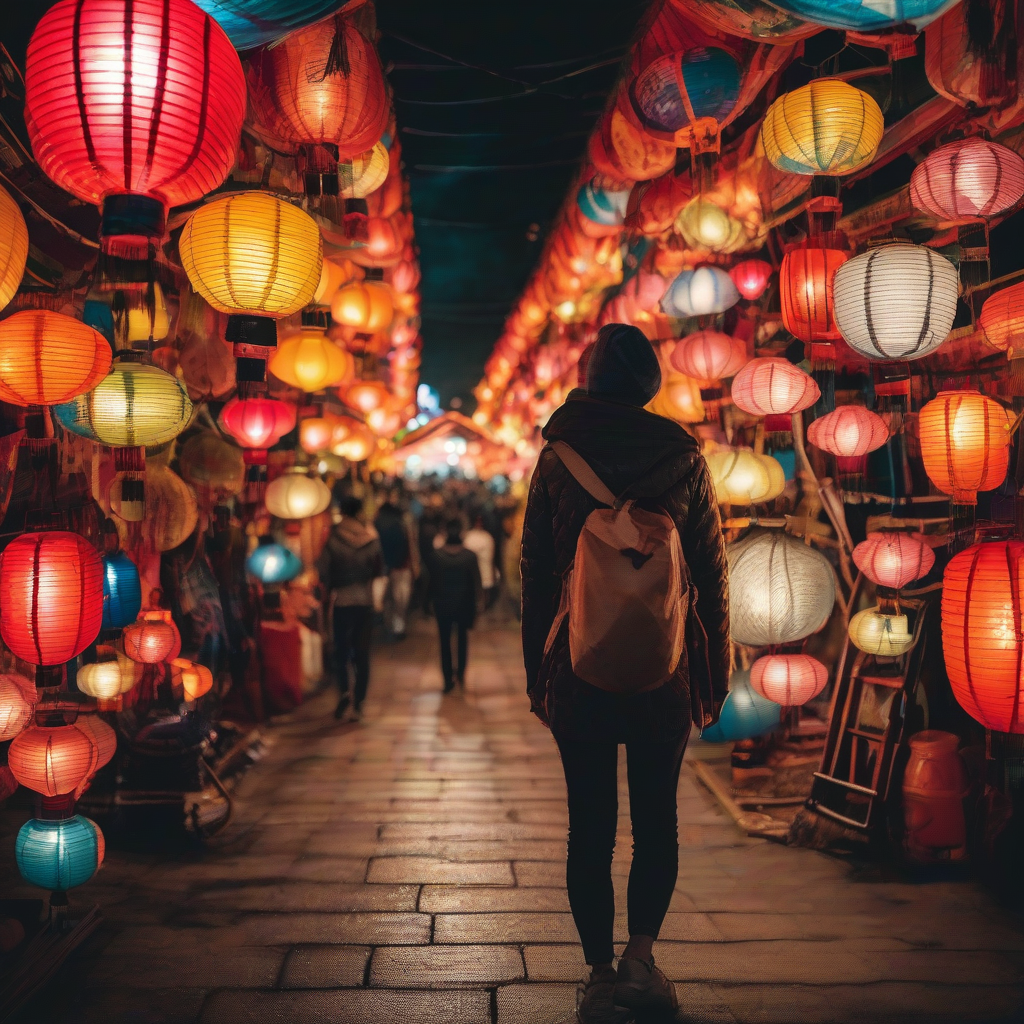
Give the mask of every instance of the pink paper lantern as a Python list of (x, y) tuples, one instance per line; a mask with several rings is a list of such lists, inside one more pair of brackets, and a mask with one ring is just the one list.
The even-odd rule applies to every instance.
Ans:
[(934, 565), (935, 555), (931, 547), (907, 533), (890, 531), (885, 531), (872, 534), (864, 541), (854, 547), (853, 559), (856, 566), (866, 577), (877, 585), (897, 589), (926, 575)]
[(670, 359), (673, 368), (706, 384), (732, 376), (738, 372), (747, 360), (746, 348), (742, 342), (718, 331), (706, 330), (689, 335), (679, 341), (673, 350)]
[(774, 357), (754, 358), (738, 372), (733, 380), (731, 392), (734, 404), (745, 412), (758, 416), (782, 416), (799, 412), (814, 405), (820, 397), (820, 390), (816, 382), (805, 372), (785, 359)]
[(877, 414), (861, 406), (842, 406), (812, 422), (807, 429), (807, 438), (810, 443), (822, 450), (842, 458), (854, 458), (861, 457), (879, 448), (887, 442), (889, 434), (885, 421)]
[(812, 699), (822, 691), (828, 681), (828, 670), (820, 661), (806, 654), (771, 654), (754, 661), (750, 671), (750, 684), (755, 691), (770, 700), (783, 706), (801, 705)]
[(764, 260), (756, 259), (748, 259), (737, 264), (730, 269), (729, 273), (741, 296), (748, 301), (753, 301), (761, 297), (765, 290), (772, 274), (772, 266)]
[(914, 207), (943, 220), (955, 220), (994, 216), (1013, 206), (1024, 194), (1024, 159), (1006, 147), (977, 137), (953, 142), (935, 149), (913, 172), (910, 183), (911, 199)]

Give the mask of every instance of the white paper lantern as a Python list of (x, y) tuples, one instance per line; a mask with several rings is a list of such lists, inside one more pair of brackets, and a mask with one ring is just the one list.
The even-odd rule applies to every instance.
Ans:
[(848, 632), (851, 642), (860, 650), (872, 655), (886, 657), (896, 657), (904, 653), (912, 647), (914, 642), (913, 634), (908, 631), (908, 616), (882, 613), (877, 606), (862, 611), (853, 616), (849, 623)]
[(739, 293), (729, 274), (717, 267), (702, 266), (692, 270), (683, 270), (671, 284), (661, 302), (662, 309), (668, 316), (681, 318), (717, 314), (730, 308), (739, 301)]
[(727, 547), (730, 571), (731, 635), (735, 642), (752, 646), (778, 645), (800, 640), (822, 627), (830, 616), (835, 600), (835, 579), (831, 565), (819, 552), (779, 530), (758, 530)]
[(265, 499), (266, 508), (274, 516), (284, 519), (304, 519), (321, 513), (329, 506), (331, 499), (331, 491), (319, 477), (311, 477), (300, 471), (286, 473), (272, 481), (266, 488)]
[(847, 343), (866, 358), (874, 360), (912, 360), (922, 358), (939, 347), (949, 334), (956, 314), (959, 285), (958, 272), (950, 261), (926, 247), (896, 242), (873, 249), (845, 263), (836, 271), (833, 281), (835, 322)]

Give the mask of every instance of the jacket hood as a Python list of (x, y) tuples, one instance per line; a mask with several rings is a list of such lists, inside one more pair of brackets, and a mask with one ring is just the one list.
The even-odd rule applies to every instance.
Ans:
[(545, 441), (564, 441), (584, 458), (605, 484), (618, 496), (629, 489), (629, 495), (637, 497), (657, 497), (694, 470), (701, 457), (697, 440), (675, 422), (637, 407), (604, 400), (576, 388), (568, 395), (564, 404), (554, 411), (542, 432)]
[(355, 518), (343, 517), (334, 529), (335, 534), (346, 544), (354, 548), (360, 548), (378, 539), (378, 533), (373, 527), (362, 523)]

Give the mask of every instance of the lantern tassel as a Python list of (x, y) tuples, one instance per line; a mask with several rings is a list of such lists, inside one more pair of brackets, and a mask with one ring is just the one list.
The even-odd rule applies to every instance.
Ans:
[(811, 375), (819, 387), (820, 397), (814, 408), (813, 413), (816, 418), (834, 411), (836, 406), (835, 393), (835, 346), (830, 343), (813, 342), (810, 346)]

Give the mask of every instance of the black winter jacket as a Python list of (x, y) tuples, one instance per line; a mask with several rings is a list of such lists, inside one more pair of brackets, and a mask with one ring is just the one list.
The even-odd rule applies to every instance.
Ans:
[(473, 552), (460, 545), (446, 545), (432, 552), (429, 564), (429, 586), (436, 616), (440, 619), (450, 619), (472, 627), (475, 621), (478, 596), (481, 591), (481, 581), (477, 557)]
[(543, 449), (531, 482), (525, 518), (522, 551), (522, 632), (528, 691), (533, 711), (558, 735), (618, 740), (670, 740), (689, 728), (690, 721), (717, 715), (727, 690), (731, 661), (729, 634), (728, 570), (718, 511), (709, 474), (695, 439), (674, 422), (635, 407), (601, 400), (576, 389), (554, 413), (542, 433), (547, 441), (562, 440), (575, 449), (615, 495), (635, 498), (640, 507), (669, 514), (677, 526), (685, 559), (698, 594), (695, 610), (707, 634), (711, 692), (691, 694), (685, 653), (673, 678), (656, 690), (628, 696), (607, 693), (577, 678), (571, 669), (567, 623), (563, 624), (547, 656), (543, 650), (559, 604), (563, 576), (572, 564), (584, 520), (599, 504), (577, 483), (550, 446)]

